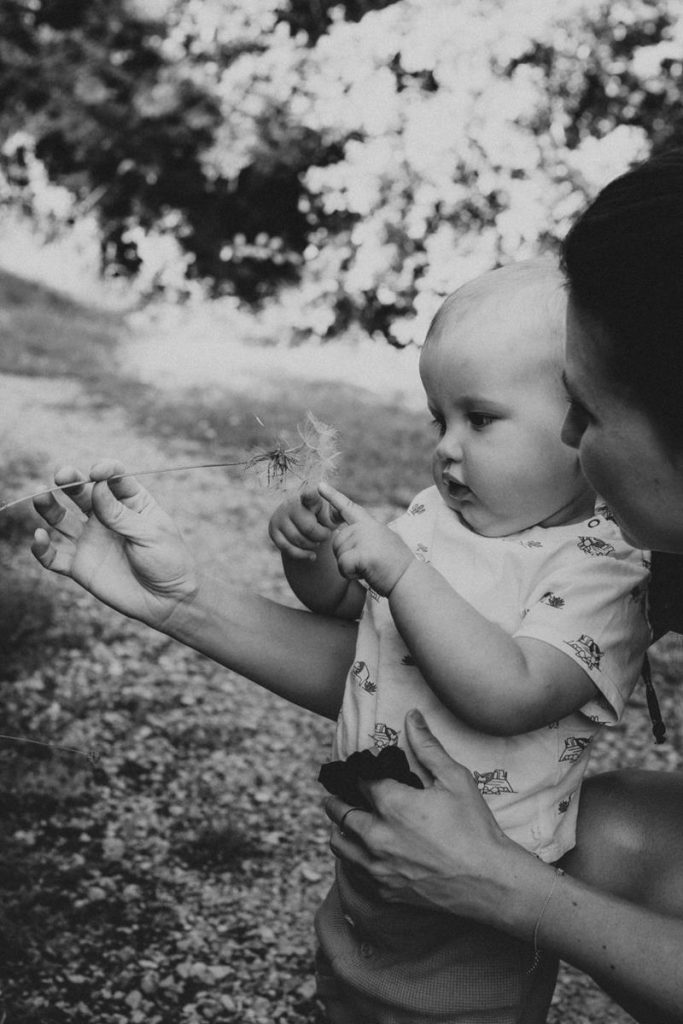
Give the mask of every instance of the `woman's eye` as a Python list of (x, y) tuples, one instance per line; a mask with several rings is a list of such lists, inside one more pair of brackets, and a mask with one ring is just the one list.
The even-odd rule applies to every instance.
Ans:
[(494, 422), (495, 417), (483, 413), (471, 412), (468, 417), (471, 424), (475, 429), (481, 429), (490, 425)]

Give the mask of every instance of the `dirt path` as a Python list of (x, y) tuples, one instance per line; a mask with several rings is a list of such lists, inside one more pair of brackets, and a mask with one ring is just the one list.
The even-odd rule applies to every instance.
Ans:
[[(104, 408), (88, 399), (79, 383), (30, 377), (0, 376), (0, 448), (17, 463), (34, 467), (25, 485), (38, 487), (49, 479), (49, 468), (67, 460), (86, 470), (95, 457), (112, 455), (123, 459), (130, 468), (165, 467), (174, 463), (173, 450), (137, 432), (121, 409)], [(265, 539), (265, 523), (278, 497), (248, 481), (230, 479), (221, 472), (169, 475), (148, 484), (163, 505), (173, 513), (189, 541), (195, 545), (205, 560), (229, 565), (233, 580), (283, 598), (287, 593), (279, 574), (279, 561)], [(632, 1019), (614, 1007), (587, 978), (564, 968), (549, 1020), (551, 1024), (627, 1024)], [(241, 714), (255, 717), (263, 713), (258, 692), (249, 690), (242, 698)], [(42, 586), (61, 587), (61, 581), (42, 579)], [(2, 494), (5, 500), (15, 495)]]

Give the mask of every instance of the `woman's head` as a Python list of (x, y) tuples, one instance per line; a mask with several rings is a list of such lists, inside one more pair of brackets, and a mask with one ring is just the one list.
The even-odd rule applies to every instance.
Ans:
[(564, 242), (562, 260), (569, 286), (567, 369), (569, 391), (575, 400), (565, 426), (565, 440), (580, 450), (583, 468), (592, 484), (612, 507), (627, 536), (643, 546), (683, 552), (683, 151), (674, 151), (648, 161), (608, 185), (574, 225)]

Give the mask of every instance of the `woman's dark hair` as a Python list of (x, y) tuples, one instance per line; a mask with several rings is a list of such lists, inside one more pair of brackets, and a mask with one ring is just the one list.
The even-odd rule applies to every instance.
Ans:
[(563, 242), (561, 258), (573, 301), (600, 324), (599, 357), (609, 378), (626, 388), (630, 398), (650, 417), (662, 440), (671, 450), (683, 449), (683, 149), (678, 148), (655, 156), (608, 184), (575, 223)]

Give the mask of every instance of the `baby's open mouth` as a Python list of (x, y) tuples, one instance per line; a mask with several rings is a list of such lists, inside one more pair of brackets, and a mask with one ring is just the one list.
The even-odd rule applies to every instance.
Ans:
[(444, 477), (444, 481), (450, 497), (460, 500), (471, 494), (469, 487), (454, 479)]

